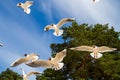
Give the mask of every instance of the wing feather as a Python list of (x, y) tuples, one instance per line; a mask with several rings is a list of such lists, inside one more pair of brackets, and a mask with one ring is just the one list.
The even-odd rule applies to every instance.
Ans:
[(10, 67), (15, 67), (27, 61), (29, 61), (25, 58), (20, 58), (18, 59), (10, 65), (12, 66)]
[(29, 8), (33, 3), (33, 1), (26, 1), (24, 4), (25, 6)]
[(64, 49), (64, 50), (56, 54), (55, 58), (53, 58), (54, 61), (61, 62), (64, 58), (66, 55), (66, 49)]
[(74, 18), (66, 18), (62, 19), (58, 22), (57, 27), (59, 28), (63, 25), (68, 22), (73, 21), (76, 19)]
[(83, 51), (87, 51), (92, 52), (93, 51), (93, 47), (89, 46), (80, 46), (76, 47), (70, 48), (72, 50)]
[(53, 66), (51, 62), (52, 61), (44, 60), (38, 60), (31, 62), (25, 64), (31, 67), (39, 67), (52, 68)]
[(107, 52), (111, 52), (117, 50), (117, 48), (112, 48), (105, 46), (100, 46), (102, 47), (98, 47), (98, 51), (102, 53)]
[(40, 74), (40, 72), (32, 71), (33, 72), (29, 72), (26, 76), (27, 77), (33, 75)]

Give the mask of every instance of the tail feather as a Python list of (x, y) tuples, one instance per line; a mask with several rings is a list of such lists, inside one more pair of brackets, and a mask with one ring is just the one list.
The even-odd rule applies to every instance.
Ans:
[(64, 63), (58, 63), (59, 65), (59, 69), (61, 69), (64, 65)]
[(63, 34), (63, 30), (59, 30), (58, 34), (57, 32), (52, 33), (54, 34), (53, 35), (57, 36), (61, 36)]
[(58, 67), (54, 69), (56, 70), (60, 70), (64, 65), (64, 63), (58, 63)]
[(91, 57), (92, 57), (96, 59), (101, 58), (103, 54), (99, 53), (98, 53), (96, 58), (94, 54), (94, 53), (90, 53)]
[(30, 14), (31, 10), (30, 8), (26, 8), (28, 9), (24, 9), (24, 11), (26, 14)]

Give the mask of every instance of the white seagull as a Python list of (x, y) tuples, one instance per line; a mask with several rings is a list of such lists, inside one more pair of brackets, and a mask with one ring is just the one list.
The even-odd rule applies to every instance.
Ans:
[(32, 53), (30, 54), (25, 54), (25, 57), (21, 58), (20, 58), (14, 61), (11, 65), (11, 67), (15, 67), (23, 63), (25, 63), (29, 61), (33, 61), (38, 60), (39, 56), (39, 55)]
[(22, 74), (23, 80), (28, 80), (28, 77), (32, 75), (34, 75), (41, 74), (41, 73), (34, 71), (30, 72), (26, 74), (25, 73), (23, 69), (24, 68), (21, 68), (22, 72)]
[(72, 50), (85, 51), (93, 52), (90, 54), (93, 58), (97, 59), (103, 56), (102, 55), (101, 53), (107, 52), (111, 52), (115, 50), (117, 50), (117, 48), (112, 48), (105, 46), (98, 47), (94, 45), (92, 47), (90, 46), (81, 46), (70, 48)]
[(1, 48), (3, 45), (1, 42), (0, 44)]
[(64, 65), (65, 64), (61, 62), (66, 55), (66, 49), (64, 49), (64, 50), (56, 54), (55, 58), (52, 58), (52, 60), (38, 60), (31, 62), (25, 64), (29, 66), (32, 67), (38, 67), (51, 68), (56, 70), (60, 70)]
[(61, 36), (63, 34), (63, 30), (58, 29), (63, 26), (61, 25), (63, 25), (68, 22), (75, 21), (75, 18), (65, 18), (61, 20), (56, 24), (47, 25), (44, 29), (44, 31), (49, 31), (47, 30), (53, 29), (54, 31), (53, 35), (57, 36)]
[(19, 2), (17, 5), (19, 7), (23, 9), (26, 14), (30, 14), (31, 10), (29, 7), (33, 4), (33, 1), (27, 1), (24, 3)]
[(92, 2), (99, 2), (101, 0), (92, 0)]

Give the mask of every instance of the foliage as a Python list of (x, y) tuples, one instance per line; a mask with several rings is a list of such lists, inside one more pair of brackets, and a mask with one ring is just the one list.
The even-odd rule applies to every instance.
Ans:
[(19, 74), (14, 72), (8, 68), (7, 67), (6, 71), (1, 72), (0, 76), (0, 80), (22, 80), (22, 78)]
[(110, 28), (108, 24), (103, 24), (105, 25), (100, 24), (90, 25), (84, 23), (84, 24), (79, 25), (75, 22), (73, 22), (71, 26), (63, 28), (64, 32), (63, 36), (62, 34), (62, 38), (64, 41), (64, 43), (60, 44), (59, 43), (57, 44), (55, 43), (51, 44), (52, 54), (53, 55), (62, 50), (65, 48), (67, 48), (67, 55), (64, 59), (64, 67), (60, 70), (56, 71), (51, 69), (46, 69), (41, 77), (44, 77), (45, 79), (38, 78), (37, 80), (92, 80), (120, 80), (120, 55), (118, 52), (104, 53), (102, 58), (96, 60), (90, 57), (89, 52), (73, 51), (68, 49), (71, 47), (79, 46), (83, 45), (87, 45), (91, 46), (94, 45), (101, 46), (105, 46), (114, 47), (120, 50), (120, 41), (119, 36), (120, 38), (120, 32), (116, 32), (113, 27)]

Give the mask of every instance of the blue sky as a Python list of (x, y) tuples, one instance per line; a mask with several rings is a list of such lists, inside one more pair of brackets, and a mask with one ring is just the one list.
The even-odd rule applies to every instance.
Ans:
[[(34, 3), (30, 8), (31, 8), (31, 13), (28, 15), (24, 13), (22, 9), (16, 6), (18, 2), (24, 2), (27, 0), (4, 0), (0, 2), (0, 43), (4, 43), (4, 47), (1, 47), (0, 50), (0, 64), (1, 62), (0, 68), (0, 72), (6, 70), (6, 68), (8, 68), (13, 61), (20, 57), (24, 57), (22, 56), (26, 53), (35, 53), (40, 54), (40, 58), (43, 59), (48, 59), (51, 55), (51, 51), (50, 47), (49, 47), (51, 43), (60, 43), (62, 42), (62, 38), (61, 37), (57, 37), (53, 35), (53, 31), (44, 32), (44, 27), (49, 24), (53, 23), (57, 23), (60, 19), (68, 17), (70, 18), (72, 17), (76, 18), (76, 22), (80, 23), (78, 24), (87, 23), (93, 25), (97, 23), (104, 24), (109, 23), (109, 26), (114, 26), (115, 30), (119, 32), (120, 32), (120, 27), (119, 29), (120, 21), (120, 9), (119, 11), (120, 5), (119, 6), (120, 0), (100, 0), (100, 2), (96, 3), (91, 2), (91, 0), (30, 0), (35, 2)], [(21, 74), (20, 67), (23, 67), (27, 73), (28, 71), (33, 70), (41, 71), (44, 69), (42, 68), (31, 68), (23, 64), (19, 66), (14, 68), (9, 68), (12, 69), (12, 70)], [(32, 76), (31, 80), (33, 78)]]

